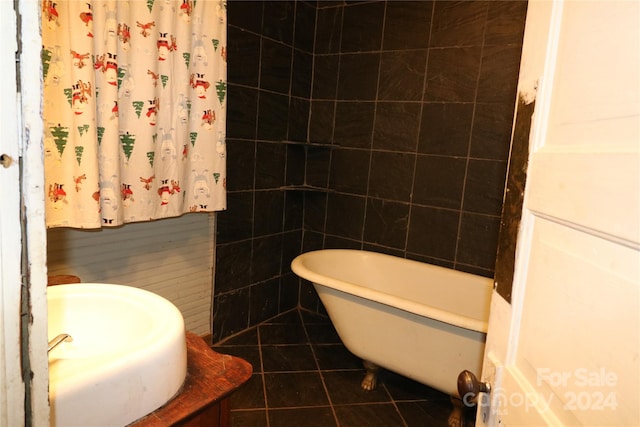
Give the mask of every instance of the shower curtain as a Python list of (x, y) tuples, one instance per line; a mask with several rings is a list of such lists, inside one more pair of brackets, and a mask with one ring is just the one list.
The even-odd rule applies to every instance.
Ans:
[(97, 1), (56, 0), (42, 2), (45, 151), (46, 222), (48, 227), (93, 228), (177, 216), (190, 212), (208, 212), (226, 209), (225, 123), (226, 117), (226, 1), (210, 0), (115, 0)]

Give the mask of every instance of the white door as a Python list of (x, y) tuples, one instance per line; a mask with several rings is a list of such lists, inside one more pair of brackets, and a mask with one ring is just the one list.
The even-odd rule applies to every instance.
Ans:
[(547, 425), (640, 426), (640, 111), (640, 7), (637, 1), (560, 1), (530, 0), (524, 40), (518, 95), (535, 105), (530, 137), (529, 162), (522, 220), (518, 238), (511, 305), (494, 291), (482, 379), (491, 383), (490, 407), (479, 407), (477, 425), (534, 426)]
[(3, 42), (0, 46), (0, 91), (2, 98), (0, 106), (0, 152), (4, 161), (0, 168), (0, 199), (2, 203), (0, 210), (0, 426), (22, 425), (24, 421), (24, 407), (25, 391), (21, 371), (20, 344), (20, 335), (21, 263), (20, 194), (19, 151), (19, 142), (17, 117), (18, 111), (15, 59), (17, 47), (17, 28), (13, 2), (0, 1), (0, 28)]
[[(0, 413), (0, 427), (18, 427), (24, 425), (45, 426), (49, 424), (48, 386), (46, 279), (46, 231), (44, 223), (43, 155), (42, 142), (44, 134), (40, 109), (42, 94), (40, 63), (41, 41), (39, 27), (40, 2), (21, 0), (17, 2), (0, 0), (0, 95), (0, 155), (4, 155), (0, 163)], [(30, 308), (29, 314), (22, 311), (23, 284), (28, 295), (24, 305)], [(19, 64), (17, 64), (18, 40), (20, 40)], [(27, 366), (30, 372), (22, 374), (23, 366)], [(28, 221), (21, 222), (21, 212)]]

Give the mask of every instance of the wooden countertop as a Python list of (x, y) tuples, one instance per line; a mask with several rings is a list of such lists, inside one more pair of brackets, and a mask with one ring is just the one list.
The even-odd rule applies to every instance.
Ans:
[(250, 379), (253, 369), (249, 363), (240, 358), (215, 352), (197, 335), (187, 332), (186, 336), (187, 346), (187, 375), (184, 385), (178, 395), (163, 406), (150, 414), (129, 425), (131, 427), (154, 427), (169, 426), (183, 422), (196, 413), (215, 403), (219, 402), (227, 397), (240, 386)]
[(50, 286), (65, 284), (80, 283), (81, 281), (79, 277), (78, 276), (70, 275), (54, 275), (52, 276), (48, 276), (48, 281), (47, 285)]

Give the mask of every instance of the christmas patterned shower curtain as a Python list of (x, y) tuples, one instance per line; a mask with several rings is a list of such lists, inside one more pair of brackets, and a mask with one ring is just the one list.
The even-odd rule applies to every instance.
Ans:
[(56, 0), (42, 2), (45, 152), (46, 219), (48, 227), (94, 228), (178, 216), (188, 212), (209, 212), (226, 209), (225, 123), (226, 119), (226, 0), (115, 0), (97, 1)]

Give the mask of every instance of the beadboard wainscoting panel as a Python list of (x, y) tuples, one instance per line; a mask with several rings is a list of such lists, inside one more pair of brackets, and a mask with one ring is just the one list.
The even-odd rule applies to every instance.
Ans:
[(67, 274), (76, 275), (84, 282), (112, 283), (133, 286), (159, 294), (174, 303), (183, 314), (187, 330), (202, 336), (211, 333), (211, 307), (212, 303), (215, 241), (215, 214), (191, 214), (180, 217), (147, 222), (127, 224), (121, 227), (96, 230), (83, 230), (64, 228), (48, 229), (48, 275)]

